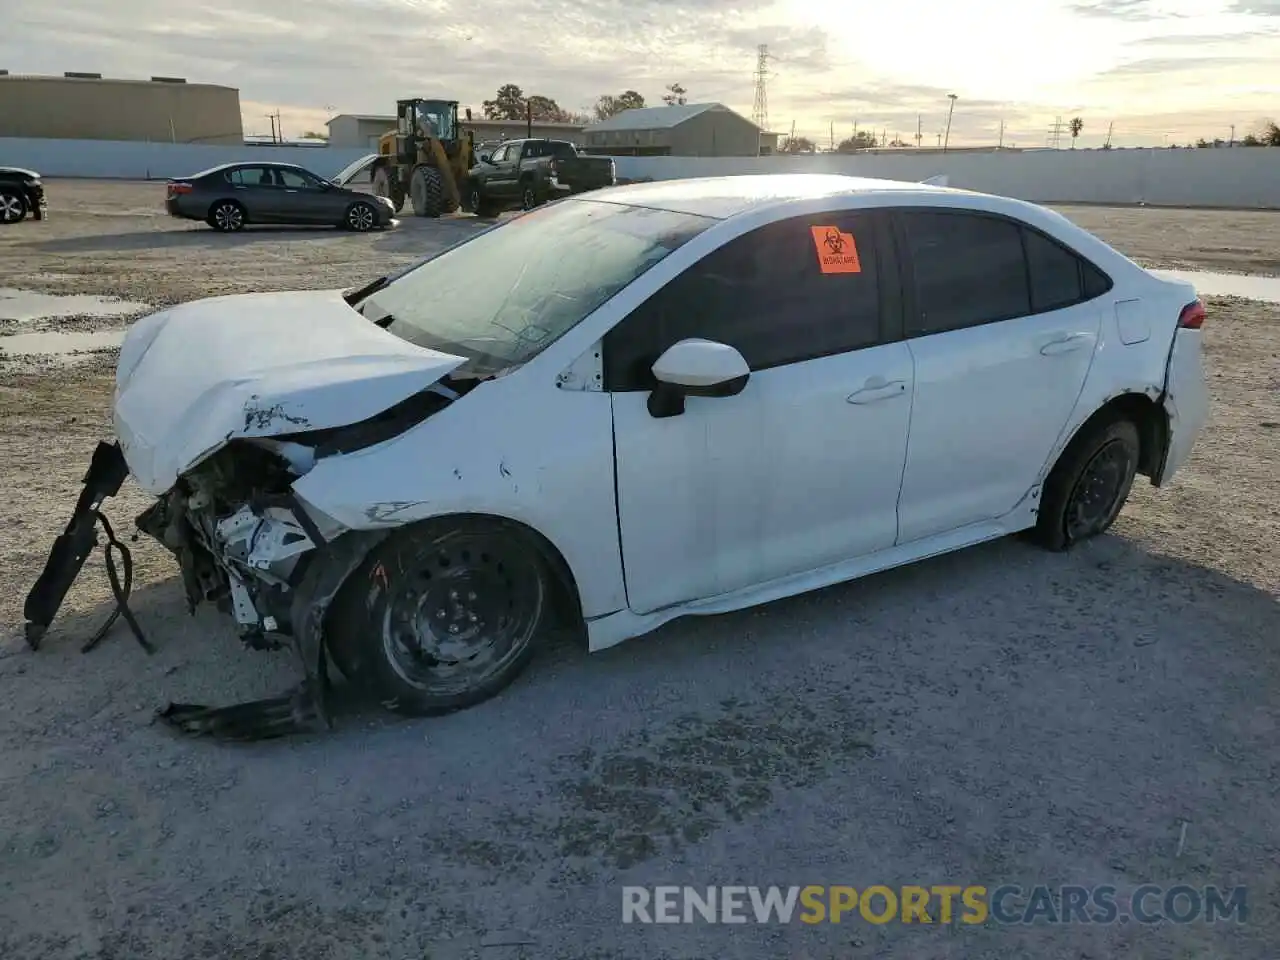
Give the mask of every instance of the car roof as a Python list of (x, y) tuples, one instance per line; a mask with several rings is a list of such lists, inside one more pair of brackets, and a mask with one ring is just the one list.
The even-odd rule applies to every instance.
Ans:
[(674, 212), (724, 219), (764, 206), (781, 205), (791, 201), (861, 193), (892, 192), (903, 195), (934, 196), (941, 194), (965, 194), (969, 192), (927, 184), (829, 174), (768, 174), (758, 175), (726, 176), (636, 183), (593, 192), (585, 196), (615, 203), (664, 209)]
[(197, 179), (213, 174), (229, 170), (246, 167), (265, 167), (296, 170), (310, 172), (300, 165), (284, 162), (268, 160), (257, 161), (253, 160), (246, 160), (220, 164), (179, 179)]

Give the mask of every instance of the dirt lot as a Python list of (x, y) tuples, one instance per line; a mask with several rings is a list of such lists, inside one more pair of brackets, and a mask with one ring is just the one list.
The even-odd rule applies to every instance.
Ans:
[[(1012, 539), (740, 614), (686, 621), (594, 657), (560, 645), (547, 651), (509, 692), (478, 709), (435, 721), (390, 721), (377, 708), (350, 707), (330, 737), (240, 748), (176, 739), (148, 721), (167, 699), (214, 703), (279, 692), (295, 678), (286, 654), (246, 653), (216, 615), (186, 616), (172, 563), (141, 541), (134, 609), (160, 650), (148, 658), (120, 626), (89, 656), (78, 647), (108, 612), (103, 569), (95, 556), (39, 654), (20, 643), (21, 601), (74, 500), (93, 443), (109, 433), (110, 354), (43, 373), (0, 365), (0, 464), (8, 494), (0, 503), (0, 835), (0, 958), (81, 958), (663, 958), (1232, 958), (1274, 960), (1280, 919), (1280, 756), (1276, 707), (1280, 685), (1280, 306), (1214, 298), (1206, 333), (1214, 417), (1189, 466), (1166, 491), (1140, 485), (1112, 535), (1068, 555), (1048, 555)], [(156, 305), (217, 293), (355, 284), (478, 226), (470, 217), (365, 237), (280, 230), (226, 238), (157, 215), (157, 185), (53, 183), (53, 219), (0, 233), (0, 285), (62, 293), (114, 294)], [(624, 927), (620, 910), (624, 884), (1111, 885), (1120, 901), (1146, 883), (1248, 887), (1246, 924), (875, 925), (850, 916), (840, 925)], [(1074, 208), (1064, 212), (1147, 265), (1280, 273), (1280, 215)], [(121, 529), (146, 502), (130, 487), (109, 509)]]

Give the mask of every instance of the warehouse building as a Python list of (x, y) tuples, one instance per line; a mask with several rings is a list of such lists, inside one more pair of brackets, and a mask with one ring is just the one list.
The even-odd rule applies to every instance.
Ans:
[[(340, 148), (366, 148), (376, 152), (379, 137), (396, 127), (395, 116), (340, 114), (327, 121), (330, 146)], [(464, 130), (471, 130), (477, 143), (510, 139), (523, 138), (530, 135), (526, 122), (522, 120), (496, 120), (477, 118), (469, 121), (463, 120), (461, 124)], [(566, 140), (578, 144), (583, 144), (582, 124), (534, 121), (531, 133), (532, 137)]]
[(182, 78), (154, 77), (149, 80), (107, 79), (92, 73), (68, 73), (61, 77), (10, 75), (0, 70), (0, 137), (174, 142), (240, 145), (244, 141), (238, 89), (186, 81)]
[(720, 103), (702, 103), (642, 108), (627, 110), (585, 129), (586, 153), (619, 156), (751, 157), (776, 153), (778, 135), (760, 130), (755, 124)]

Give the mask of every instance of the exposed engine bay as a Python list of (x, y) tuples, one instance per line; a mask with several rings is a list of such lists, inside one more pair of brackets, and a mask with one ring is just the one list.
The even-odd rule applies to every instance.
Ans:
[[(482, 379), (446, 377), (375, 416), (351, 425), (270, 437), (242, 437), (231, 440), (178, 477), (177, 481), (135, 520), (138, 529), (164, 545), (178, 560), (188, 611), (207, 601), (234, 618), (241, 638), (250, 649), (267, 650), (291, 647), (299, 655), (305, 678), (300, 686), (283, 697), (220, 708), (170, 703), (158, 715), (182, 731), (228, 739), (257, 739), (328, 727), (326, 659), (323, 634), (325, 612), (345, 580), (386, 532), (350, 531), (330, 520), (325, 530), (292, 491), (292, 484), (322, 459), (358, 451), (398, 436), (473, 389)], [(107, 534), (107, 549), (122, 552), (126, 576), (121, 582), (109, 551), (108, 570), (118, 608), (86, 648), (93, 646), (121, 614), (141, 644), (152, 651), (127, 603), (133, 562), (99, 508), (105, 499), (116, 494), (129, 471), (120, 443), (98, 445), (72, 520), (55, 544), (43, 573), (28, 595), (25, 609), (28, 644), (35, 650), (97, 540), (99, 522)]]

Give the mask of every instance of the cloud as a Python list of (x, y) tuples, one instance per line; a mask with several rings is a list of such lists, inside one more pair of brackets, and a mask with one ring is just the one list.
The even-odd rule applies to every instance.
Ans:
[[(717, 100), (745, 114), (751, 113), (757, 44), (767, 43), (771, 54), (770, 125), (826, 141), (832, 123), (847, 136), (853, 122), (913, 140), (920, 113), (926, 142), (945, 125), (949, 92), (958, 93), (951, 142), (995, 142), (1001, 124), (1024, 145), (1041, 144), (1055, 115), (1114, 116), (1166, 108), (1148, 103), (1150, 79), (1198, 68), (1196, 91), (1201, 98), (1221, 95), (1224, 113), (1261, 110), (1237, 98), (1240, 68), (1257, 61), (1204, 55), (1185, 64), (1172, 54), (1209, 36), (1242, 48), (1212, 51), (1259, 57), (1274, 33), (1259, 32), (1263, 49), (1230, 32), (1265, 20), (1213, 14), (1170, 22), (1162, 0), (1054, 0), (1053, 17), (1067, 9), (1073, 29), (1087, 36), (1097, 31), (1097, 17), (1118, 19), (1111, 43), (1076, 47), (1069, 69), (1038, 69), (1030, 54), (1026, 67), (1000, 67), (989, 51), (1041, 50), (1047, 22), (1039, 5), (1020, 6), (995, 39), (985, 18), (933, 16), (925, 7), (946, 10), (941, 0), (898, 0), (851, 23), (845, 7), (778, 0), (424, 0), (175, 0), (4, 0), (6, 31), (0, 35), (0, 65), (15, 73), (57, 74), (78, 69), (129, 78), (165, 75), (238, 87), (249, 133), (269, 130), (264, 114), (280, 109), (290, 135), (317, 127), (334, 113), (390, 114), (398, 97), (449, 97), (477, 110), (505, 82), (555, 99), (568, 110), (586, 110), (600, 95), (634, 88), (655, 104), (668, 83), (680, 82), (694, 101)], [(1239, 11), (1276, 12), (1280, 0), (1234, 0)], [(1200, 38), (1151, 36), (1179, 28), (1198, 31)], [(1137, 44), (1127, 52), (1153, 56), (1124, 64), (1125, 38)]]
[(1280, 0), (1237, 0), (1230, 9), (1236, 13), (1269, 17), (1280, 17)]
[(1179, 73), (1197, 70), (1246, 66), (1252, 64), (1266, 65), (1269, 61), (1265, 58), (1249, 57), (1217, 56), (1213, 57), (1182, 57), (1148, 58), (1121, 64), (1104, 71), (1104, 76), (1141, 76), (1157, 74)]
[(1087, 0), (1087, 2), (1069, 3), (1066, 8), (1070, 12), (1085, 16), (1131, 21), (1144, 21), (1173, 18), (1181, 18), (1184, 14), (1169, 12), (1160, 12), (1151, 0)]

